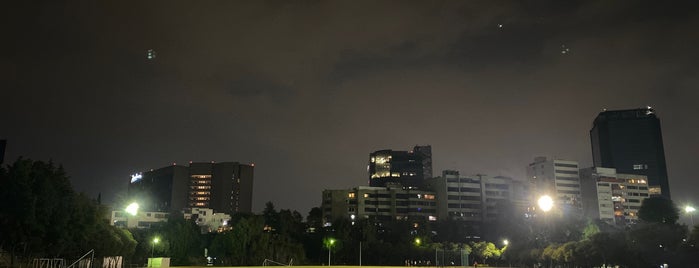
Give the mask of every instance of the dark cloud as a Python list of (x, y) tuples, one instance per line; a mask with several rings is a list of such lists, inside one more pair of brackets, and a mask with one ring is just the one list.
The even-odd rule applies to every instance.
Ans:
[[(128, 173), (191, 160), (256, 162), (255, 209), (260, 210), (266, 200), (304, 212), (318, 204), (322, 189), (352, 187), (366, 182), (367, 153), (383, 148), (407, 149), (416, 144), (433, 145), (435, 170), (458, 169), (464, 174), (477, 173), (522, 177), (526, 165), (537, 155), (574, 159), (588, 166), (591, 162), (588, 132), (595, 115), (604, 107), (612, 110), (654, 105), (662, 121), (673, 196), (691, 202), (689, 189), (696, 188), (691, 159), (699, 145), (693, 139), (699, 132), (693, 116), (697, 111), (697, 57), (699, 19), (695, 2), (619, 1), (546, 1), (542, 2), (442, 1), (249, 1), (192, 3), (172, 1), (81, 3), (48, 1), (44, 3), (13, 3), (1, 26), (9, 41), (0, 43), (1, 117), (3, 124), (0, 134), (9, 139), (7, 160), (22, 155), (64, 163), (78, 189), (92, 193), (103, 192), (106, 199), (125, 188)], [(158, 52), (155, 60), (145, 59), (148, 48)]]

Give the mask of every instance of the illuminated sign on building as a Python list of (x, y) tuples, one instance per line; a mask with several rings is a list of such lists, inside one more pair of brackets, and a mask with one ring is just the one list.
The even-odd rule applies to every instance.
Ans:
[(131, 175), (131, 183), (134, 183), (141, 180), (142, 178), (142, 174), (140, 173), (135, 174)]

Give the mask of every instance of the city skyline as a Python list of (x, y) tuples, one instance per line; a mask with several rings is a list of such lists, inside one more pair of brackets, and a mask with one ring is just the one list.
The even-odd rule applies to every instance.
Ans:
[(0, 109), (0, 139), (7, 139), (5, 165), (21, 156), (63, 164), (77, 190), (109, 202), (127, 189), (130, 174), (179, 163), (235, 160), (255, 164), (253, 211), (260, 212), (267, 201), (305, 214), (312, 207), (319, 206), (322, 190), (348, 188), (367, 184), (367, 154), (382, 149), (406, 150), (417, 144), (431, 144), (434, 175), (445, 169), (524, 179), (527, 165), (537, 156), (578, 161), (581, 168), (593, 166), (589, 132), (599, 111), (653, 107), (662, 121), (665, 156), (673, 200), (679, 205), (699, 203), (692, 190), (699, 188), (699, 181), (693, 178), (699, 131), (694, 115), (699, 114), (698, 69), (693, 61), (698, 55), (696, 3), (610, 2), (574, 2), (504, 3), (435, 1), (431, 2), (260, 2), (200, 3), (194, 7), (179, 3), (154, 1), (133, 6), (129, 3), (10, 3), (8, 23), (0, 27), (9, 35), (0, 55), (0, 97), (7, 102)]

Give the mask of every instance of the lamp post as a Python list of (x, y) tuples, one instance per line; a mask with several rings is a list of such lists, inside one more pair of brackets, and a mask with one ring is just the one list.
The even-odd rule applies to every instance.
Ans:
[(330, 266), (331, 260), (331, 250), (336, 240), (332, 238), (329, 238), (326, 242), (326, 243), (328, 250), (328, 266)]
[(544, 219), (546, 227), (544, 234), (544, 241), (548, 243), (548, 228), (550, 228), (547, 214), (553, 207), (553, 203), (554, 205), (553, 199), (548, 195), (544, 195), (539, 198), (537, 202), (539, 207), (544, 213)]
[(158, 242), (159, 244), (159, 238), (157, 237), (155, 237), (152, 242), (152, 245), (151, 258), (155, 257), (154, 256), (154, 247)]
[(694, 227), (693, 217), (693, 213), (697, 210), (694, 207), (687, 205), (684, 209), (687, 214), (689, 214), (692, 227)]
[(124, 210), (126, 213), (126, 220), (125, 227), (127, 228), (131, 228), (130, 223), (135, 217), (138, 213), (139, 208), (139, 204), (135, 202), (133, 202), (129, 204)]

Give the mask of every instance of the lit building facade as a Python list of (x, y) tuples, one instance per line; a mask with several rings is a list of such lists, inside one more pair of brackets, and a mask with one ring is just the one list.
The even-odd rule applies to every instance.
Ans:
[(593, 219), (599, 219), (609, 223), (619, 225), (632, 224), (638, 222), (638, 211), (644, 199), (650, 197), (647, 177), (642, 175), (622, 174), (618, 174), (616, 170), (612, 168), (593, 167), (580, 170), (582, 199), (583, 201), (583, 212), (586, 217)]
[(382, 187), (360, 186), (352, 189), (340, 190), (324, 190), (323, 195), (321, 208), (323, 212), (324, 222), (330, 222), (338, 218), (359, 219), (394, 220), (426, 220), (433, 221), (437, 220), (437, 210), (436, 197), (434, 192), (429, 191), (405, 188), (398, 184), (390, 184), (386, 187)]
[(132, 215), (122, 210), (123, 211), (111, 211), (110, 224), (111, 225), (123, 228), (136, 229), (148, 229), (153, 227), (158, 224), (161, 224), (167, 222), (169, 216), (169, 212), (158, 212), (138, 211), (136, 215)]
[(201, 233), (220, 232), (231, 229), (229, 222), (231, 219), (231, 215), (224, 213), (215, 213), (213, 209), (203, 208), (188, 208), (183, 211), (183, 215), (186, 220), (193, 220), (201, 229)]
[(369, 173), (369, 185), (375, 187), (384, 187), (392, 183), (399, 183), (406, 187), (422, 187), (424, 180), (432, 176), (431, 146), (415, 146), (412, 151), (404, 151), (382, 150), (371, 153), (369, 157), (368, 171)]
[(235, 162), (210, 163), (204, 162), (191, 162), (189, 166), (174, 165), (133, 175), (129, 187), (129, 196), (133, 201), (137, 201), (144, 209), (152, 211), (178, 211), (188, 208), (210, 208), (217, 212), (231, 214), (239, 212), (252, 212), (252, 192), (254, 173), (254, 166)]
[(582, 207), (581, 200), (579, 169), (577, 161), (563, 160), (556, 159), (550, 160), (545, 157), (537, 157), (527, 168), (527, 175), (530, 182), (530, 198), (532, 204), (536, 204), (535, 200), (544, 195), (548, 195), (552, 197), (557, 207), (561, 208), (564, 213), (571, 213), (567, 215), (580, 215)]
[(598, 114), (594, 121), (590, 134), (594, 166), (599, 167), (615, 168), (619, 173), (630, 174), (637, 174), (647, 176), (651, 194), (670, 198), (670, 192), (660, 122), (651, 106), (646, 108), (626, 110), (604, 111)]

